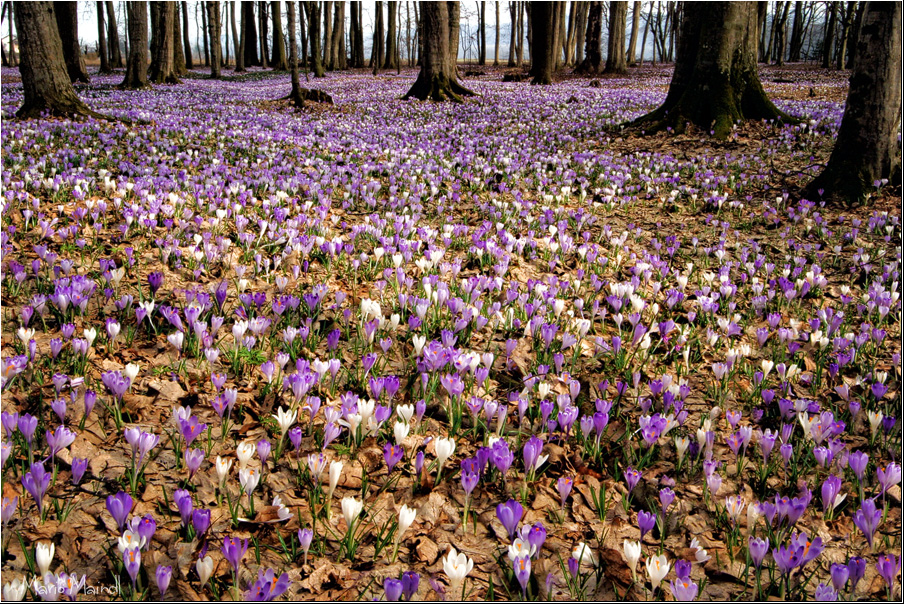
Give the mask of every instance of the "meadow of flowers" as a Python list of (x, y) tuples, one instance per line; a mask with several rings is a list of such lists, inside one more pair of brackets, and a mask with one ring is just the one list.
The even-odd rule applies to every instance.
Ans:
[[(879, 184), (869, 206), (846, 210), (796, 198), (787, 191), (812, 176), (829, 153), (843, 110), (844, 79), (799, 70), (789, 87), (764, 81), (781, 107), (802, 120), (797, 126), (744, 125), (724, 144), (699, 133), (626, 137), (617, 126), (661, 103), (670, 74), (655, 70), (590, 88), (580, 79), (541, 88), (501, 81), (498, 73), (467, 82), (481, 96), (461, 105), (399, 101), (415, 75), (334, 74), (317, 82), (337, 103), (296, 112), (282, 102), (289, 79), (260, 72), (223, 82), (191, 77), (179, 85), (125, 93), (101, 75), (78, 93), (113, 121), (10, 120), (23, 95), (16, 70), (4, 70), (2, 89), (2, 599), (665, 600), (787, 599), (812, 600), (897, 599), (901, 594), (901, 193)], [(816, 98), (795, 93), (813, 85)]]

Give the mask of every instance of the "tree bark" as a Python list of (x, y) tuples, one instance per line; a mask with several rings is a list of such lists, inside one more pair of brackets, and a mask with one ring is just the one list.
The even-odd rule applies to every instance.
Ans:
[(172, 22), (174, 54), (174, 73), (178, 78), (187, 74), (188, 70), (182, 42), (183, 33), (182, 32), (179, 3), (178, 2), (173, 5), (173, 17)]
[(82, 52), (79, 45), (77, 3), (73, 1), (56, 2), (55, 13), (59, 35), (63, 48), (66, 66), (71, 82), (82, 82), (86, 83), (90, 81)]
[(421, 68), (417, 80), (404, 98), (440, 101), (450, 100), (460, 102), (463, 96), (474, 96), (474, 93), (458, 83), (456, 69), (457, 57), (450, 48), (450, 17), (453, 9), (452, 2), (439, 1), (422, 3), (420, 16), (422, 21), (424, 51)]
[(611, 74), (627, 74), (627, 65), (625, 53), (625, 37), (627, 10), (627, 1), (612, 1), (610, 3), (608, 47), (606, 64), (604, 73)]
[(48, 113), (56, 116), (77, 117), (81, 116), (103, 118), (103, 116), (88, 108), (77, 96), (71, 82), (64, 57), (64, 50), (57, 24), (55, 10), (60, 3), (48, 2), (20, 2), (13, 10), (20, 51), (20, 73), (23, 86), (24, 102), (15, 115), (20, 118), (36, 118)]
[(333, 69), (343, 70), (347, 68), (347, 60), (345, 44), (345, 0), (336, 0), (334, 3), (334, 20), (332, 30), (331, 55), (331, 62)]
[(898, 132), (901, 122), (901, 93), (902, 11), (900, 2), (869, 2), (865, 11), (849, 87), (845, 111), (832, 153), (824, 171), (811, 182), (802, 193), (803, 198), (855, 203), (867, 202), (870, 193), (882, 179), (893, 179), (895, 185), (900, 185), (901, 159)]
[(637, 1), (633, 2), (632, 17), (631, 35), (629, 44), (627, 60), (629, 66), (633, 66), (637, 64), (636, 49), (637, 51), (637, 40), (639, 32), (639, 27), (641, 8), (641, 2)]
[(822, 67), (827, 69), (831, 66), (832, 56), (832, 52), (834, 41), (836, 25), (837, 9), (837, 2), (829, 2), (829, 8), (826, 17), (826, 22), (822, 53)]
[(110, 69), (123, 68), (123, 60), (120, 45), (120, 40), (113, 1), (105, 1), (107, 28), (107, 42), (109, 53)]
[(300, 82), (298, 66), (298, 46), (296, 40), (296, 12), (294, 0), (288, 0), (287, 5), (288, 33), (289, 43), (289, 57), (288, 62), (291, 75), (291, 81), (292, 89), (288, 98), (299, 108), (304, 106), (306, 101), (311, 101), (332, 104), (333, 102), (331, 96), (319, 90), (313, 90), (301, 87)]
[(517, 1), (509, 1), (509, 7), (511, 28), (510, 31), (510, 38), (508, 62), (508, 67), (516, 67), (516, 48), (517, 26)]
[(845, 67), (851, 69), (854, 63), (861, 29), (866, 6), (868, 2), (859, 2), (857, 8), (853, 25), (850, 31), (848, 46), (849, 51)]
[(486, 0), (480, 0), (479, 21), (479, 27), (478, 38), (480, 43), (479, 48), (478, 64), (482, 66), (486, 65), (486, 57), (487, 53), (486, 44)]
[(637, 119), (633, 124), (649, 132), (669, 128), (683, 132), (687, 121), (714, 134), (717, 138), (726, 139), (737, 121), (745, 119), (762, 119), (790, 122), (797, 121), (777, 109), (766, 96), (756, 71), (757, 15), (756, 2), (685, 2), (675, 67), (666, 100), (658, 109)]
[(350, 6), (351, 11), (350, 26), (351, 56), (350, 66), (354, 68), (360, 68), (364, 66), (363, 39), (363, 29), (359, 17), (359, 13), (360, 1), (351, 1)]
[(210, 41), (210, 55), (211, 79), (219, 79), (221, 75), (220, 36), (221, 32), (220, 13), (220, 3), (218, 0), (208, 1), (206, 3), (207, 14), (208, 34)]
[(500, 0), (495, 0), (495, 33), (494, 56), (494, 66), (498, 66), (499, 64), (500, 29)]
[(176, 6), (173, 2), (156, 1), (151, 3), (152, 25), (153, 30), (151, 55), (151, 63), (148, 69), (148, 80), (153, 83), (160, 84), (166, 83), (171, 84), (180, 83), (175, 73), (175, 53), (176, 39), (174, 35), (173, 23), (176, 19)]
[(262, 0), (258, 2), (258, 18), (259, 34), (260, 56), (260, 65), (264, 68), (268, 68), (270, 63), (268, 44), (268, 22), (267, 18), (268, 8), (268, 3)]
[(593, 75), (599, 73), (602, 61), (601, 50), (602, 16), (602, 2), (598, 0), (590, 0), (585, 39), (585, 47), (584, 58), (578, 65), (575, 73)]
[(7, 59), (9, 66), (16, 66), (17, 63), (16, 58), (16, 54), (13, 42), (14, 38), (14, 9), (12, 1), (8, 1), (4, 3), (4, 5), (7, 11), (8, 25), (8, 35), (9, 55)]
[(653, 4), (651, 3), (647, 16), (644, 28), (644, 32), (642, 38), (640, 53), (639, 64), (642, 65), (645, 59), (645, 52), (647, 37), (651, 26), (652, 16)]
[(555, 29), (556, 33), (553, 46), (554, 65), (555, 72), (564, 67), (565, 63), (566, 42), (567, 34), (566, 14), (567, 2), (564, 0), (558, 0), (555, 6)]
[(397, 41), (397, 27), (398, 5), (397, 1), (390, 0), (385, 3), (387, 5), (386, 36), (384, 48), (385, 50), (382, 65), (383, 69), (397, 69), (396, 61)]
[(106, 39), (106, 29), (104, 11), (104, 2), (98, 1), (96, 4), (98, 24), (98, 53), (100, 61), (100, 65), (99, 74), (109, 74), (113, 72), (110, 63)]
[(556, 50), (555, 44), (557, 25), (555, 17), (556, 7), (555, 3), (539, 2), (530, 2), (530, 16), (532, 24), (531, 59), (531, 66), (530, 75), (532, 76), (531, 85), (547, 85), (552, 83), (556, 59)]
[(257, 27), (255, 13), (255, 2), (241, 2), (241, 22), (242, 32), (241, 37), (244, 41), (243, 60), (243, 68), (259, 65)]
[(146, 0), (126, 3), (128, 23), (129, 54), (126, 69), (126, 75), (120, 87), (127, 89), (141, 89), (149, 87), (147, 70), (148, 64), (148, 9)]
[(320, 32), (321, 28), (321, 6), (319, 2), (309, 0), (304, 3), (308, 18), (308, 32), (313, 75), (316, 77), (325, 77), (325, 71), (323, 66), (322, 57)]
[(271, 9), (273, 30), (272, 43), (272, 62), (271, 66), (273, 70), (283, 71), (289, 68), (286, 55), (286, 45), (282, 26), (281, 9), (279, 0), (275, 0), (271, 2)]
[(232, 31), (233, 45), (233, 51), (235, 58), (235, 71), (238, 72), (244, 71), (243, 46), (237, 25), (236, 14), (236, 1), (234, 0), (229, 1), (230, 13), (230, 27)]
[(458, 73), (458, 60), (460, 33), (460, 1), (450, 1), (446, 2), (448, 8), (449, 24), (449, 56), (457, 81)]

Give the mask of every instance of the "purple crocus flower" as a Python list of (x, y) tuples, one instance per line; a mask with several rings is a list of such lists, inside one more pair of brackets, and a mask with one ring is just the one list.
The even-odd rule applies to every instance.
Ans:
[(748, 546), (751, 559), (754, 563), (755, 567), (759, 569), (769, 549), (769, 539), (759, 539), (751, 536), (748, 542)]
[(287, 573), (283, 573), (277, 578), (274, 570), (270, 569), (264, 570), (260, 568), (257, 580), (250, 586), (249, 591), (245, 594), (248, 601), (253, 601), (260, 602), (271, 601), (283, 595), (288, 589), (291, 583)]
[(299, 529), (297, 534), (299, 541), (299, 543), (305, 556), (305, 565), (307, 562), (307, 557), (313, 538), (313, 533), (312, 529), (308, 528)]
[(825, 601), (832, 602), (837, 601), (838, 595), (831, 585), (827, 585), (821, 582), (816, 588), (814, 595), (814, 601)]
[(127, 519), (133, 505), (133, 500), (131, 496), (124, 492), (120, 491), (115, 495), (108, 496), (106, 500), (106, 507), (121, 531), (125, 525)]
[(522, 588), (522, 593), (526, 592), (527, 585), (529, 581), (531, 573), (531, 561), (529, 556), (523, 556), (514, 558), (513, 565), (515, 576)]
[(699, 586), (688, 577), (680, 578), (676, 581), (670, 581), (670, 589), (675, 601), (693, 601), (698, 597)]
[(186, 466), (189, 471), (189, 481), (193, 477), (200, 467), (205, 458), (204, 450), (200, 449), (196, 449), (186, 448), (183, 455)]
[(874, 541), (874, 537), (882, 518), (882, 510), (878, 509), (873, 498), (867, 498), (862, 503), (860, 509), (855, 512), (853, 516), (853, 521), (856, 527), (863, 533), (870, 548), (872, 549)]
[(514, 537), (518, 525), (523, 515), (523, 509), (522, 505), (513, 499), (509, 499), (506, 503), (499, 504), (496, 509), (497, 516), (503, 526), (507, 531), (510, 539)]
[(165, 596), (171, 580), (172, 574), (172, 567), (168, 566), (158, 565), (155, 574), (157, 587), (160, 594), (161, 599)]
[(402, 581), (391, 577), (386, 577), (383, 584), (384, 589), (384, 593), (386, 601), (400, 601), (403, 590), (403, 586)]
[(833, 563), (830, 568), (830, 575), (833, 586), (836, 591), (842, 591), (849, 578), (850, 572), (847, 565), (838, 563)]
[(257, 443), (257, 447), (256, 447), (258, 455), (261, 461), (262, 467), (266, 467), (267, 458), (268, 459), (272, 449), (271, 443), (268, 440), (264, 439)]
[(855, 590), (858, 583), (864, 577), (866, 569), (866, 561), (860, 557), (853, 557), (848, 560), (847, 566), (849, 570), (850, 590), (852, 594)]
[(624, 472), (624, 475), (627, 486), (628, 492), (632, 492), (640, 480), (642, 476), (641, 472), (633, 469), (632, 467), (628, 467)]
[(799, 565), (803, 554), (802, 548), (799, 548), (793, 545), (784, 545), (773, 549), (773, 557), (777, 567), (781, 573), (786, 575)]
[[(395, 466), (404, 457), (404, 449), (399, 445), (395, 445), (391, 443), (385, 443), (383, 454), (388, 470), (390, 474)], [(464, 478), (462, 478), (463, 482)]]
[[(541, 549), (547, 538), (547, 532), (543, 524), (538, 521), (529, 528), (526, 535), (526, 539), (530, 546), (534, 549), (535, 553), (534, 555), (538, 557)], [(521, 535), (525, 535), (523, 531)]]
[(240, 539), (228, 537), (224, 539), (222, 551), (224, 557), (232, 567), (236, 575), (242, 559), (247, 552), (248, 544), (248, 539)]
[(21, 432), (29, 447), (31, 447), (38, 422), (37, 418), (27, 413), (18, 416), (18, 430)]
[(641, 543), (646, 533), (652, 530), (655, 525), (657, 517), (656, 513), (652, 513), (642, 510), (637, 513), (637, 520), (641, 533)]
[(876, 568), (879, 574), (885, 581), (890, 591), (895, 589), (895, 578), (901, 569), (901, 559), (892, 554), (885, 554), (878, 557)]
[(130, 577), (133, 585), (135, 585), (141, 565), (141, 556), (139, 548), (131, 548), (125, 550), (123, 553), (123, 560), (126, 570)]
[(199, 509), (201, 508), (193, 510), (191, 517), (191, 522), (197, 536), (200, 536), (206, 533), (210, 526), (211, 522), (211, 511), (208, 509)]
[(177, 489), (173, 494), (173, 500), (176, 504), (178, 510), (180, 514), (182, 526), (187, 527), (190, 523), (192, 518), (193, 504), (191, 493), (189, 491), (182, 489)]
[(476, 472), (467, 471), (462, 468), (461, 477), (462, 488), (465, 492), (466, 496), (470, 496), (473, 491), (476, 487), (479, 481), (479, 474)]
[(676, 577), (679, 579), (689, 580), (692, 568), (692, 564), (688, 561), (681, 559), (676, 560), (674, 570)]
[(574, 482), (571, 477), (562, 476), (557, 480), (556, 487), (560, 497), (561, 508), (564, 508), (568, 497), (573, 487)]
[(74, 485), (78, 485), (81, 481), (87, 469), (89, 461), (87, 458), (73, 458), (71, 465), (72, 481)]
[(902, 471), (901, 466), (894, 462), (890, 462), (887, 466), (883, 467), (877, 468), (877, 476), (881, 489), (881, 494), (883, 494), (891, 487), (901, 482), (902, 478)]
[(193, 441), (206, 430), (206, 424), (200, 424), (196, 416), (191, 416), (186, 420), (179, 420), (181, 434), (185, 440), (186, 447), (190, 447)]
[(525, 471), (529, 474), (534, 468), (536, 463), (542, 451), (543, 445), (543, 441), (536, 436), (532, 436), (525, 444), (523, 448), (523, 455)]
[(23, 475), (21, 479), (22, 484), (28, 493), (32, 495), (37, 505), (39, 516), (43, 511), (43, 498), (47, 491), (51, 478), (51, 474), (46, 472), (43, 462), (37, 461), (30, 465), (30, 471)]
[(145, 549), (149, 548), (152, 539), (156, 531), (157, 523), (151, 514), (147, 514), (141, 518), (136, 518), (131, 521), (131, 529), (138, 534), (140, 538), (144, 539), (145, 543)]
[(857, 478), (859, 483), (862, 485), (865, 472), (869, 461), (869, 457), (866, 453), (859, 451), (854, 451), (848, 457), (848, 465), (854, 473)]
[(405, 601), (411, 601), (412, 599), (417, 593), (419, 586), (420, 575), (416, 572), (411, 571), (407, 571), (402, 574), (401, 580), (403, 585), (402, 592), (402, 596)]

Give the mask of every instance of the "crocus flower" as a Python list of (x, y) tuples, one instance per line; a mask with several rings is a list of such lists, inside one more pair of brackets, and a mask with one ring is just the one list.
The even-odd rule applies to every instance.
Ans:
[(402, 574), (401, 580), (402, 582), (402, 596), (405, 601), (411, 601), (414, 595), (416, 595), (418, 590), (420, 577), (418, 573), (411, 571), (407, 571)]
[(141, 565), (141, 556), (140, 551), (137, 547), (132, 549), (128, 549), (123, 552), (123, 560), (126, 570), (130, 577), (134, 587)]
[(650, 556), (647, 558), (646, 565), (647, 572), (652, 584), (653, 592), (657, 589), (670, 570), (670, 566), (665, 555), (660, 555), (658, 556)]
[(402, 581), (391, 577), (385, 578), (383, 583), (384, 591), (384, 595), (387, 602), (393, 602), (401, 600), (403, 589)]
[(755, 567), (759, 569), (769, 549), (769, 539), (759, 539), (752, 536), (749, 537), (748, 546), (750, 555)]
[(843, 590), (848, 580), (850, 573), (850, 571), (847, 565), (838, 563), (833, 563), (830, 568), (830, 576), (834, 589), (839, 592)]
[(116, 522), (121, 532), (131, 511), (133, 504), (133, 500), (131, 496), (124, 492), (120, 491), (115, 495), (108, 496), (106, 500), (106, 505), (107, 509)]
[(866, 569), (866, 561), (860, 557), (853, 557), (848, 560), (847, 566), (849, 570), (850, 590), (852, 594), (855, 590), (858, 583), (864, 577)]
[(893, 592), (895, 585), (895, 578), (901, 570), (901, 559), (892, 554), (885, 554), (878, 557), (876, 568), (879, 574), (885, 581), (889, 590)]
[(37, 505), (39, 515), (42, 515), (43, 507), (43, 498), (47, 491), (51, 480), (51, 474), (45, 471), (43, 462), (37, 461), (31, 464), (30, 471), (24, 474), (21, 479), (22, 484), (25, 489), (34, 499)]
[(455, 548), (451, 546), (447, 556), (443, 558), (443, 569), (450, 582), (450, 590), (453, 594), (457, 592), (460, 587), (467, 576), (473, 568), (474, 563), (470, 558), (463, 553), (456, 552)]
[(651, 530), (655, 525), (657, 517), (656, 513), (650, 513), (642, 510), (637, 513), (637, 520), (641, 533), (641, 541), (643, 541), (645, 534)]
[(510, 540), (514, 536), (523, 514), (523, 509), (522, 505), (513, 499), (509, 499), (508, 502), (497, 505), (496, 512), (498, 518), (508, 533)]
[(241, 539), (226, 537), (222, 549), (223, 555), (232, 568), (234, 573), (238, 573), (239, 567), (248, 547), (248, 539)]
[(875, 534), (878, 528), (882, 518), (882, 510), (877, 507), (874, 499), (868, 498), (862, 502), (860, 509), (853, 514), (853, 521), (856, 527), (863, 533), (870, 548), (873, 548)]
[(277, 578), (274, 569), (259, 569), (257, 580), (250, 586), (248, 591), (245, 595), (247, 600), (260, 602), (267, 601), (271, 601), (283, 595), (288, 589), (291, 583), (287, 573), (283, 573)]
[(170, 566), (158, 565), (155, 573), (156, 583), (161, 599), (164, 597), (168, 589), (172, 575), (172, 567)]
[(837, 601), (838, 595), (831, 585), (827, 585), (821, 582), (816, 588), (814, 594), (814, 601), (823, 601), (832, 602)]
[(689, 577), (685, 577), (670, 582), (670, 590), (675, 601), (685, 601), (689, 602), (695, 600), (697, 597), (699, 589), (698, 585), (692, 581)]
[(391, 473), (396, 464), (404, 457), (404, 449), (399, 445), (395, 445), (387, 442), (384, 446), (384, 453), (383, 451), (384, 460), (387, 465), (388, 473)]
[(513, 562), (513, 567), (515, 576), (522, 588), (522, 593), (526, 593), (527, 586), (531, 575), (531, 560), (529, 556), (517, 557)]

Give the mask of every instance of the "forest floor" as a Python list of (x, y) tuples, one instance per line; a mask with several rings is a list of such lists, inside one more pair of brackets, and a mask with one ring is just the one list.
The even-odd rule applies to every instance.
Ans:
[[(37, 543), (56, 544), (50, 570), (86, 577), (83, 599), (159, 597), (158, 567), (173, 568), (167, 599), (231, 599), (251, 596), (264, 569), (287, 574), (289, 600), (383, 599), (386, 580), (414, 570), (421, 577), (415, 599), (674, 599), (692, 584), (700, 600), (887, 598), (882, 555), (901, 552), (901, 188), (878, 186), (867, 206), (841, 209), (796, 195), (827, 160), (844, 110), (847, 74), (794, 65), (760, 70), (766, 92), (801, 124), (742, 123), (727, 142), (698, 131), (643, 137), (620, 127), (663, 101), (670, 68), (645, 66), (622, 78), (565, 78), (548, 88), (502, 82), (503, 69), (481, 68), (463, 81), (479, 95), (460, 105), (400, 101), (417, 73), (334, 73), (304, 83), (332, 94), (335, 104), (295, 110), (284, 101), (289, 77), (260, 71), (213, 81), (195, 71), (181, 83), (132, 93), (115, 88), (122, 76), (96, 76), (77, 93), (111, 121), (13, 120), (23, 92), (16, 69), (2, 71), (2, 242), (3, 581), (32, 580), (40, 564)], [(153, 517), (136, 576), (124, 562), (117, 540)], [(514, 533), (524, 525), (524, 543), (540, 545), (522, 578), (508, 556)], [(474, 562), (463, 587), (455, 583), (445, 558), (451, 546)], [(863, 579), (833, 585), (838, 566), (860, 556), (867, 562)], [(224, 552), (224, 538), (248, 539), (251, 545), (235, 573)], [(392, 559), (399, 507), (418, 511)], [(750, 561), (749, 538), (770, 539), (761, 574)], [(779, 546), (808, 557), (783, 574), (775, 562)], [(871, 501), (881, 510), (874, 536), (859, 527)], [(641, 542), (635, 577), (624, 555), (625, 540)], [(41, 459), (53, 476), (45, 494), (33, 490)], [(132, 496), (124, 523), (113, 518), (118, 492)], [(509, 499), (524, 508), (510, 529), (502, 522)], [(364, 503), (361, 516), (344, 518), (345, 497)], [(647, 572), (656, 562), (669, 565), (661, 587)], [(328, 491), (330, 461), (343, 462), (332, 496)], [(869, 455), (859, 479), (849, 460), (855, 451)], [(312, 528), (311, 552), (302, 554), (298, 530)], [(150, 450), (140, 462), (133, 441), (143, 431)], [(445, 464), (435, 463), (447, 437), (456, 443)], [(568, 561), (582, 542), (591, 551), (571, 567)], [(218, 479), (218, 459), (237, 462)]]

